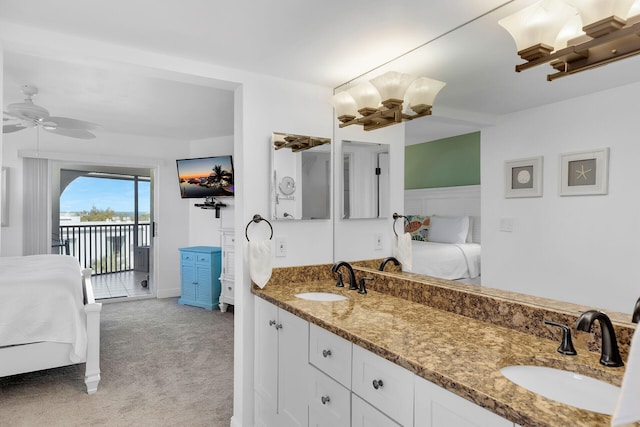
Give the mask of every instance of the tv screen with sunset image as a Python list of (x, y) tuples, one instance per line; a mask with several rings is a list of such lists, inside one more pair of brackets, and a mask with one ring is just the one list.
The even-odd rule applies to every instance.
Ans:
[(233, 163), (231, 154), (223, 156), (219, 156), (176, 160), (181, 198), (234, 197), (234, 182)]

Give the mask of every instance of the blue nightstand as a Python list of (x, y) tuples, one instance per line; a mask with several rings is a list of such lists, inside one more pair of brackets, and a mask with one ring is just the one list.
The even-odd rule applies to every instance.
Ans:
[(179, 249), (181, 258), (180, 266), (181, 288), (181, 296), (178, 301), (181, 304), (196, 306), (211, 310), (218, 305), (221, 288), (219, 279), (221, 272), (221, 248), (210, 246), (194, 246)]

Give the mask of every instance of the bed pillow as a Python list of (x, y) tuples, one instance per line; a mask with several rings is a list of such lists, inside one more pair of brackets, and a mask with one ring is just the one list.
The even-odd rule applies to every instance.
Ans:
[(430, 216), (414, 215), (407, 215), (406, 217), (408, 222), (409, 223), (405, 222), (405, 232), (411, 233), (411, 239), (418, 241), (427, 241), (427, 237), (429, 232), (430, 220)]
[(469, 216), (457, 217), (431, 216), (428, 240), (432, 242), (460, 244), (466, 242), (467, 237), (469, 230)]

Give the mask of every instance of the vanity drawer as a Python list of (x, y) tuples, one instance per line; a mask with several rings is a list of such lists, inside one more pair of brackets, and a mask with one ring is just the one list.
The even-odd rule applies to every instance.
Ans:
[(352, 343), (314, 324), (310, 324), (309, 359), (310, 363), (349, 389), (351, 388), (351, 381)]
[(222, 238), (223, 240), (223, 246), (229, 246), (233, 247), (235, 244), (235, 235), (227, 233), (225, 233)]
[(310, 367), (311, 375), (309, 407), (309, 427), (350, 427), (351, 418), (350, 391), (324, 373), (312, 367)]
[(352, 391), (357, 394), (374, 407), (404, 426), (413, 426), (414, 375), (407, 370), (358, 346), (353, 346)]
[(211, 262), (211, 255), (207, 253), (199, 253), (195, 254), (196, 264), (200, 265), (204, 265), (208, 267), (210, 266)]

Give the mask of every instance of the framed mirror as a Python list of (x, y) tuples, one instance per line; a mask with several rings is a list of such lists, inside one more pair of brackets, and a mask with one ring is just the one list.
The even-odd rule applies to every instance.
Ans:
[(331, 205), (331, 138), (274, 132), (272, 136), (272, 159), (271, 192), (271, 219), (278, 220), (323, 220), (330, 219)]
[(389, 144), (384, 144), (363, 142), (343, 141), (341, 153), (342, 159), (342, 178), (339, 182), (342, 206), (342, 219), (349, 219), (386, 218), (390, 216), (389, 209), (390, 182), (389, 177)]

